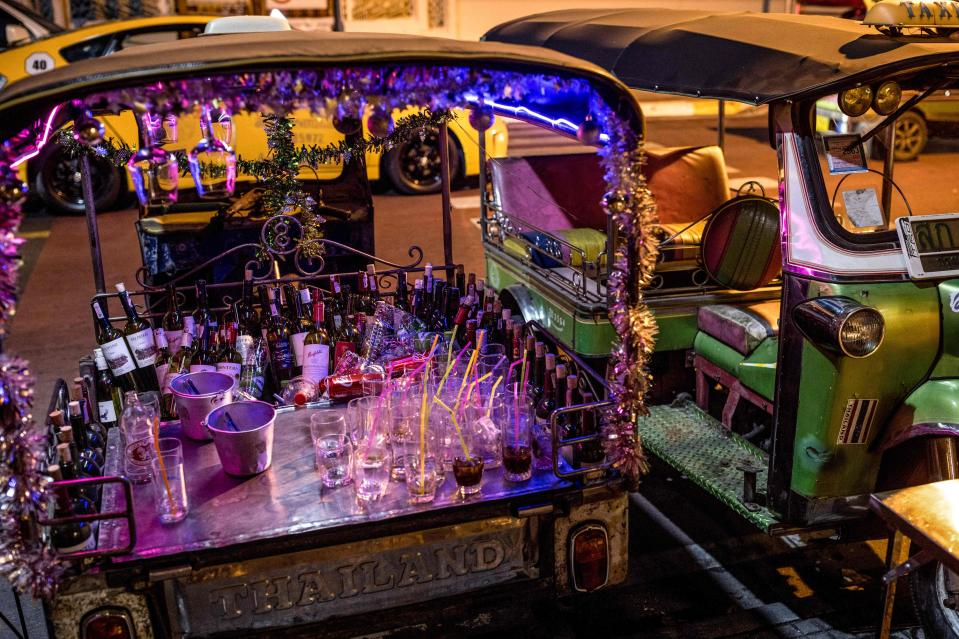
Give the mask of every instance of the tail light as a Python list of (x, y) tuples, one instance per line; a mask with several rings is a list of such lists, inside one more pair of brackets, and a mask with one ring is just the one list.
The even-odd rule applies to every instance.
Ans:
[(131, 618), (127, 611), (116, 608), (103, 608), (90, 613), (82, 620), (80, 638), (85, 639), (134, 639), (135, 635)]
[(596, 590), (606, 585), (609, 579), (609, 569), (610, 563), (608, 534), (604, 525), (597, 523), (586, 523), (575, 529), (570, 535), (569, 543), (571, 582), (573, 590), (580, 592), (587, 592)]

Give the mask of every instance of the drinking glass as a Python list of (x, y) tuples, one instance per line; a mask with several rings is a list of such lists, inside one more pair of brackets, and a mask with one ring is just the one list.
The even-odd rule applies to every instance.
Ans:
[(502, 426), (504, 422), (505, 404), (503, 398), (494, 396), (491, 401), (478, 401), (472, 402), (464, 408), (463, 413), (466, 428), (471, 434), (476, 454), (483, 460), (486, 469), (499, 467), (502, 461)]
[(480, 357), (491, 356), (497, 356), (505, 358), (506, 356), (506, 349), (505, 345), (496, 343), (485, 343), (480, 350)]
[(158, 516), (162, 524), (172, 524), (183, 520), (188, 515), (188, 499), (186, 491), (183, 454), (181, 442), (176, 438), (159, 438), (156, 443), (156, 450), (151, 460), (151, 467), (154, 489), (155, 507)]
[(347, 407), (347, 419), (349, 423), (349, 431), (355, 449), (364, 446), (374, 445), (387, 446), (390, 438), (390, 411), (387, 400), (381, 397), (369, 396), (350, 400)]
[(410, 503), (416, 504), (432, 502), (435, 498), (436, 489), (442, 482), (443, 478), (441, 461), (436, 457), (437, 439), (435, 431), (423, 425), (415, 435), (403, 444), (404, 453), (403, 457), (406, 485)]
[(145, 146), (131, 156), (127, 164), (127, 168), (134, 186), (134, 190), (140, 203), (145, 206), (153, 205), (166, 207), (176, 202), (178, 198), (178, 189), (179, 171), (176, 156), (157, 146)]
[(368, 446), (363, 444), (357, 448), (353, 458), (353, 474), (355, 495), (358, 502), (362, 505), (378, 500), (386, 494), (389, 484), (392, 461), (390, 447), (378, 442)]
[(372, 396), (379, 397), (384, 395), (384, 390), (389, 387), (390, 381), (385, 372), (379, 372), (368, 374), (363, 376), (362, 385), (363, 396)]
[(450, 419), (452, 423), (453, 441), (449, 445), (451, 449), (453, 474), (458, 487), (458, 495), (463, 498), (480, 492), (484, 466), (484, 462), (479, 450), (476, 445), (477, 441), (463, 416), (450, 415)]
[(507, 481), (520, 482), (530, 479), (532, 472), (532, 445), (529, 412), (510, 396), (505, 403), (506, 422), (502, 422), (503, 456), (504, 477)]
[(347, 436), (346, 422), (342, 414), (329, 411), (322, 411), (311, 416), (310, 430), (315, 454), (316, 467), (321, 473), (321, 481), (326, 488), (335, 488), (351, 484), (351, 470), (353, 454), (353, 447)]
[(422, 390), (416, 393), (408, 392), (395, 392), (390, 401), (390, 415), (391, 419), (390, 432), (390, 439), (393, 451), (393, 462), (391, 470), (391, 479), (395, 481), (403, 481), (405, 477), (405, 458), (408, 453), (408, 444), (416, 438), (420, 428), (422, 397)]

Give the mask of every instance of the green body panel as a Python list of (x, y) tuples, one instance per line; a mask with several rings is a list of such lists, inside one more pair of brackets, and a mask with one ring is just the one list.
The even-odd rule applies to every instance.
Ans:
[[(938, 354), (940, 326), (939, 296), (935, 285), (911, 282), (867, 284), (827, 284), (811, 282), (809, 297), (833, 295), (848, 297), (880, 311), (885, 321), (885, 337), (879, 348), (867, 358), (855, 359), (819, 349), (808, 341), (804, 344), (800, 371), (800, 392), (793, 457), (791, 490), (808, 497), (838, 497), (867, 493), (873, 491), (882, 453), (872, 447), (894, 412), (912, 389), (924, 379)], [(862, 444), (837, 444), (848, 400), (853, 399), (878, 399), (874, 417)]]
[(931, 374), (931, 379), (959, 377), (959, 312), (954, 312), (951, 307), (951, 302), (954, 295), (959, 299), (959, 280), (949, 280), (939, 284), (938, 288), (942, 312), (941, 317), (942, 335), (940, 356)]
[(941, 379), (927, 381), (909, 395), (901, 409), (909, 414), (911, 424), (959, 424), (959, 379)]
[(745, 386), (772, 401), (775, 391), (775, 378), (778, 342), (778, 337), (766, 338), (746, 357), (706, 333), (700, 332), (695, 336), (694, 347), (695, 352), (714, 364), (737, 377)]
[(744, 385), (769, 400), (773, 402), (775, 392), (776, 368), (779, 341), (777, 336), (765, 338), (738, 366), (737, 376)]
[[(486, 281), (496, 290), (502, 290), (511, 286), (522, 286), (529, 295), (534, 309), (530, 319), (536, 319), (558, 336), (578, 354), (586, 356), (606, 356), (611, 352), (612, 346), (618, 339), (605, 311), (593, 313), (585, 313), (576, 309), (567, 296), (550, 291), (538, 281), (535, 275), (513, 268), (503, 260), (494, 259), (486, 252)], [(693, 310), (655, 312), (658, 330), (656, 341), (656, 352), (692, 349), (697, 330), (697, 311)]]

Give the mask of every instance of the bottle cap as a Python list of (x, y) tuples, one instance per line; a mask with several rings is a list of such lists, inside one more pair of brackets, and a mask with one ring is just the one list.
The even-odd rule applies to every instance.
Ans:
[(535, 356), (538, 358), (542, 358), (545, 353), (545, 343), (536, 341), (535, 344)]
[(555, 354), (551, 353), (545, 353), (545, 363), (547, 371), (556, 368), (555, 358)]
[(566, 365), (562, 364), (556, 364), (555, 366), (556, 374), (558, 378), (566, 378), (567, 374), (567, 370)]
[(49, 413), (49, 417), (52, 423), (59, 428), (63, 428), (65, 423), (63, 411), (60, 410), (56, 410)]
[(60, 443), (65, 444), (70, 444), (73, 440), (73, 434), (71, 426), (63, 426), (59, 431), (57, 435)]
[(122, 293), (126, 291), (124, 283), (120, 282), (119, 282), (115, 284), (115, 286), (116, 290), (120, 293)]
[(47, 466), (47, 474), (55, 481), (62, 481), (62, 473), (61, 468), (59, 464), (52, 464)]
[(507, 308), (503, 308), (502, 311), (502, 318), (505, 320), (510, 320), (511, 318), (511, 309)]
[(56, 447), (60, 460), (61, 464), (72, 461), (69, 445), (68, 443), (61, 443), (56, 445)]
[(308, 304), (311, 300), (311, 295), (309, 287), (303, 287), (299, 292), (301, 301)]

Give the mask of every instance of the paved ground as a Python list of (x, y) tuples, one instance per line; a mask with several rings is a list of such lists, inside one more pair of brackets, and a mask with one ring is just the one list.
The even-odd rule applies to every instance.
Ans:
[[(692, 538), (678, 541), (648, 512), (634, 507), (631, 518), (631, 566), (629, 583), (620, 589), (581, 601), (577, 610), (551, 610), (549, 615), (559, 630), (556, 636), (672, 637), (868, 637), (876, 621), (883, 545), (808, 538), (770, 539), (729, 513), (683, 478), (658, 464), (640, 493)], [(93, 341), (88, 302), (93, 289), (84, 221), (80, 218), (53, 218), (36, 211), (25, 222), (25, 290), (7, 347), (31, 360), (38, 379), (38, 406), (45, 406), (53, 380), (60, 376), (73, 377), (77, 359), (91, 350)], [(404, 261), (411, 240), (427, 249), (427, 258), (439, 263), (439, 200), (435, 195), (413, 198), (384, 194), (376, 197), (376, 244), (383, 257)], [(776, 177), (775, 154), (766, 142), (765, 113), (743, 114), (732, 118), (727, 133), (727, 159), (731, 180), (761, 179), (768, 183)], [(140, 260), (131, 211), (105, 213), (100, 217), (107, 283), (133, 280), (133, 270)], [(482, 269), (475, 220), (477, 191), (465, 190), (454, 193), (455, 254), (472, 268)], [(666, 146), (714, 143), (715, 121), (707, 117), (693, 122), (662, 117), (649, 121), (649, 141)], [(905, 591), (895, 616), (900, 638), (919, 637)], [(703, 550), (720, 562), (722, 569), (702, 565)], [(926, 165), (944, 172), (945, 158), (933, 157)], [(0, 611), (11, 613), (10, 600), (0, 598)], [(0, 639), (12, 636), (0, 625)]]

